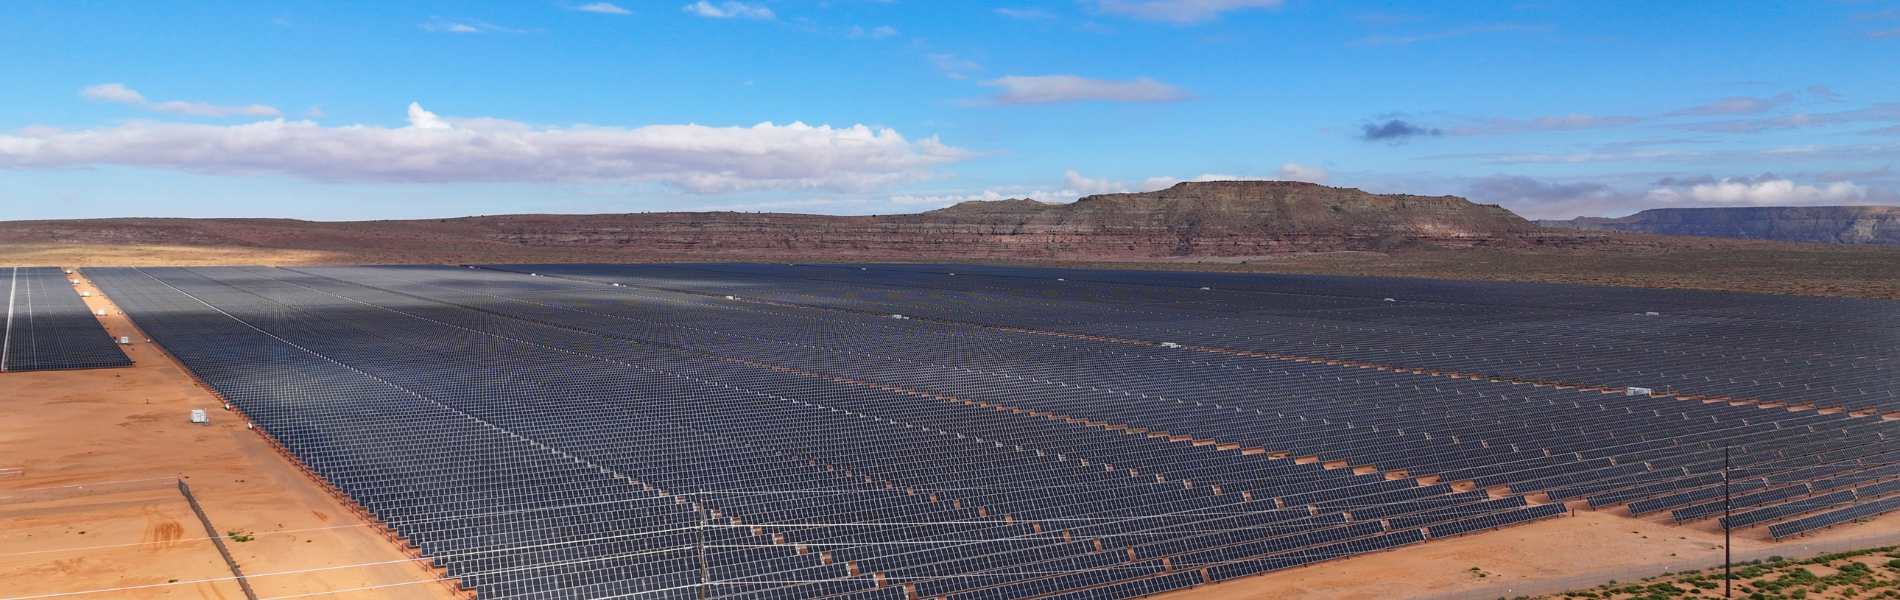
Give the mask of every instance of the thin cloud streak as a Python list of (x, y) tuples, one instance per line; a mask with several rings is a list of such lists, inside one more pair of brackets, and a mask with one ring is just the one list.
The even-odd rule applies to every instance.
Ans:
[(1283, 5), (1281, 0), (1095, 0), (1092, 5), (1098, 12), (1125, 16), (1139, 20), (1162, 21), (1183, 24), (1199, 23), (1213, 20), (1226, 12), (1249, 9), (1273, 9)]
[(1518, 31), (1530, 31), (1538, 28), (1520, 24), (1494, 24), (1466, 27), (1443, 32), (1399, 37), (1377, 35), (1354, 42), (1353, 45), (1366, 46), (1407, 45), (1420, 42), (1455, 38), (1479, 34)]
[(1117, 81), (1087, 78), (1073, 75), (1050, 75), (1046, 76), (1008, 76), (978, 83), (984, 86), (1004, 88), (1001, 92), (985, 99), (988, 103), (1003, 105), (1052, 104), (1091, 100), (1102, 100), (1141, 103), (1174, 102), (1192, 97), (1180, 89), (1147, 77), (1124, 81)]
[(619, 15), (631, 15), (631, 11), (608, 2), (598, 2), (572, 7), (574, 10), (593, 13)]
[(1622, 127), (1642, 122), (1643, 118), (1623, 116), (1598, 117), (1589, 115), (1573, 114), (1562, 117), (1548, 116), (1524, 120), (1505, 118), (1488, 119), (1479, 125), (1453, 127), (1446, 132), (1455, 135), (1485, 135)]
[(524, 33), (523, 30), (502, 27), (479, 21), (453, 20), (444, 19), (437, 17), (420, 24), (419, 27), (427, 31), (442, 33), (476, 34), (485, 33)]
[(772, 20), (776, 18), (775, 13), (767, 7), (747, 4), (735, 1), (729, 1), (716, 5), (704, 0), (683, 6), (682, 10), (691, 14), (713, 18), (745, 18), (759, 20)]
[(1694, 116), (1752, 114), (1762, 113), (1792, 102), (1796, 99), (1792, 93), (1784, 93), (1768, 98), (1746, 97), (1731, 97), (1713, 103), (1671, 111), (1665, 116)]
[(265, 117), (282, 116), (277, 108), (259, 104), (239, 106), (223, 106), (200, 102), (171, 101), (154, 104), (150, 103), (142, 94), (119, 83), (111, 83), (87, 87), (80, 94), (85, 98), (134, 106), (170, 114), (205, 117), (231, 117), (238, 116)]

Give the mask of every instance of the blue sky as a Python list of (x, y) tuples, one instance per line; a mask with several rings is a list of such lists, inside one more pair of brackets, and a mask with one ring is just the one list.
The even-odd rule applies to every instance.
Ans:
[(1452, 194), (1506, 206), (1528, 217), (1618, 216), (1648, 207), (1900, 203), (1900, 1), (1666, 3), (1545, 1), (1431, 3), (1286, 0), (1059, 0), (982, 3), (905, 0), (576, 1), (359, 3), (345, 2), (11, 2), (0, 4), (0, 219), (146, 216), (383, 219), (514, 213), (727, 210), (870, 214), (925, 211), (966, 199), (1025, 197), (1065, 202), (1090, 193), (1148, 190), (1195, 179), (1297, 179), (1385, 193)]

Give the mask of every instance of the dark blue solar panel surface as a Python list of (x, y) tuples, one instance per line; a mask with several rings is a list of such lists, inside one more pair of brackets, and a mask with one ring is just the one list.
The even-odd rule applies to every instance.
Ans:
[[(710, 595), (739, 598), (1124, 598), (1556, 516), (1566, 508), (1527, 493), (1704, 518), (1726, 461), (1749, 486), (1747, 525), (1783, 526), (1836, 507), (1843, 489), (1866, 501), (1890, 492), (1899, 423), (1821, 407), (1881, 410), (1896, 304), (1522, 284), (923, 265), (542, 265), (505, 267), (90, 268), (87, 272), (165, 348), (319, 474), (418, 545), (464, 584), (494, 598), (697, 597), (703, 565)], [(1809, 394), (1828, 373), (1845, 376), (1825, 394)], [(1626, 395), (1621, 388), (1646, 384), (1671, 395)]]
[(63, 269), (56, 267), (0, 267), (0, 305), (4, 305), (4, 324), (0, 326), (0, 371), (31, 371), (100, 368), (132, 366), (132, 362), (107, 333), (97, 318), (80, 297)]

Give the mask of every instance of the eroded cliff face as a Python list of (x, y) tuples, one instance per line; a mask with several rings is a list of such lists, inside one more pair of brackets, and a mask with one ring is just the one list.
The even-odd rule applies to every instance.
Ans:
[(735, 252), (765, 249), (808, 252), (933, 254), (960, 253), (974, 256), (1039, 258), (1100, 257), (1241, 256), (1311, 251), (1376, 250), (1423, 245), (1436, 247), (1519, 246), (1543, 241), (1547, 234), (1536, 225), (1496, 206), (1473, 204), (1461, 198), (1374, 194), (1302, 182), (1185, 182), (1168, 189), (1148, 193), (1095, 195), (1065, 205), (1027, 200), (975, 201), (918, 214), (865, 217), (715, 213), (638, 214), (591, 217), (583, 225), (562, 217), (501, 217), (493, 225), (507, 241), (534, 245), (605, 244), (662, 251)]
[(1614, 243), (1600, 234), (1542, 228), (1502, 208), (1448, 196), (1382, 195), (1303, 182), (1188, 182), (1152, 193), (1094, 195), (1068, 204), (1020, 200), (970, 202), (914, 215), (838, 216), (728, 212), (585, 215), (518, 215), (431, 220), (335, 223), (260, 219), (121, 219), (0, 223), (0, 239), (135, 244), (232, 245), (280, 248), (422, 247), (461, 244), (608, 249), (669, 254), (743, 255), (786, 254), (868, 257), (941, 257), (1111, 259), (1250, 256), (1302, 252), (1480, 247), (1569, 246)]
[(1585, 230), (1802, 242), (1869, 244), (1900, 244), (1900, 206), (1825, 206), (1812, 207), (1667, 208), (1647, 210), (1622, 218), (1603, 218), (1581, 217), (1570, 220), (1539, 220), (1539, 225)]
[(1412, 245), (1455, 247), (1528, 244), (1543, 234), (1536, 225), (1494, 205), (1477, 205), (1461, 198), (1371, 194), (1356, 189), (1327, 187), (1308, 183), (1268, 181), (1186, 182), (1167, 189), (1144, 193), (1095, 195), (1068, 204), (1035, 206), (1018, 201), (970, 203), (918, 215), (925, 218), (981, 219), (991, 223), (1010, 223), (1020, 232), (1093, 242), (1145, 256), (1225, 256), (1304, 251), (1375, 250)]

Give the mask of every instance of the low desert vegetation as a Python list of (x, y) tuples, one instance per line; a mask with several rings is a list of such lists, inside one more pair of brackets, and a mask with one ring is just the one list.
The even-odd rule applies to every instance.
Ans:
[[(1893, 546), (1822, 555), (1810, 559), (1792, 560), (1777, 556), (1736, 564), (1733, 570), (1733, 597), (1748, 600), (1867, 600), (1900, 597), (1900, 554)], [(1718, 568), (1670, 573), (1633, 583), (1620, 584), (1613, 582), (1590, 589), (1536, 597), (1535, 600), (1660, 600), (1690, 598), (1724, 598), (1724, 571)]]

